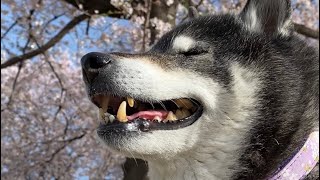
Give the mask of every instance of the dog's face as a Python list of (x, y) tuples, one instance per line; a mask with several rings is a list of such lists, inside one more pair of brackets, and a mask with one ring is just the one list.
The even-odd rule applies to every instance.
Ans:
[[(187, 152), (200, 150), (201, 152), (212, 151), (213, 147), (225, 143), (230, 150), (239, 143), (237, 138), (241, 133), (245, 134), (250, 123), (248, 119), (254, 112), (254, 107), (258, 103), (256, 98), (259, 88), (259, 73), (242, 67), (243, 62), (247, 62), (248, 66), (255, 67), (253, 61), (263, 58), (263, 43), (269, 38), (289, 36), (288, 9), (289, 5), (281, 1), (279, 9), (283, 8), (286, 12), (277, 11), (270, 16), (270, 14), (264, 14), (264, 9), (269, 6), (268, 1), (261, 5), (253, 1), (249, 1), (242, 13), (238, 16), (232, 15), (207, 16), (194, 19), (182, 24), (166, 34), (147, 53), (135, 54), (113, 53), (108, 54), (96, 53), (89, 53), (82, 58), (83, 73), (89, 97), (99, 108), (100, 125), (97, 131), (99, 137), (111, 148), (127, 155), (147, 159), (169, 159), (177, 155), (182, 156)], [(268, 27), (264, 27), (266, 23), (270, 23)]]

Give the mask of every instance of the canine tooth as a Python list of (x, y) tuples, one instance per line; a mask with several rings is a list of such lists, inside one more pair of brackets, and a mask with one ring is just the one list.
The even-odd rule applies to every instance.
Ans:
[(156, 121), (161, 122), (161, 118), (159, 116), (155, 116), (153, 119), (154, 120), (158, 120)]
[(117, 119), (121, 122), (127, 122), (128, 120), (127, 121), (126, 110), (126, 101), (123, 101), (120, 105), (118, 109), (117, 115)]
[(191, 109), (193, 106), (193, 104), (190, 100), (186, 99), (176, 99), (178, 100), (174, 100), (176, 104), (179, 108), (183, 107), (187, 109)]
[(109, 96), (102, 96), (102, 100), (101, 107), (105, 113), (106, 111), (107, 113), (110, 98)]
[(116, 118), (112, 115), (109, 116), (109, 121), (112, 123), (115, 119)]
[(180, 119), (185, 118), (191, 115), (191, 113), (189, 112), (190, 111), (184, 108), (183, 108), (180, 110), (178, 109), (175, 114), (178, 119)]
[(171, 111), (170, 110), (166, 118), (164, 119), (166, 120), (173, 121), (177, 120), (177, 118), (173, 112)]
[(134, 106), (134, 99), (130, 97), (127, 97), (127, 101), (129, 106), (132, 107)]

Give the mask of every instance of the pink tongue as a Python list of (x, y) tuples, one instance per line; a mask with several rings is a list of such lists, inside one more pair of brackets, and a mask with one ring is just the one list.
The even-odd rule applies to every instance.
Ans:
[(161, 118), (161, 120), (165, 119), (168, 113), (167, 111), (161, 110), (155, 111), (157, 110), (150, 110), (146, 111), (141, 111), (136, 113), (129, 116), (127, 116), (127, 118), (129, 121), (135, 119), (139, 117), (139, 118), (143, 118), (147, 119), (152, 120), (157, 116)]

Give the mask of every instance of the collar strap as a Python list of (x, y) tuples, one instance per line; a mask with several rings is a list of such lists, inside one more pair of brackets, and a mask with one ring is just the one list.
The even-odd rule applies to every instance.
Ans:
[(268, 180), (297, 180), (302, 179), (307, 176), (316, 165), (318, 163), (319, 159), (319, 131), (316, 131), (311, 133), (303, 146), (299, 151), (283, 168), (278, 170), (271, 178), (268, 178)]

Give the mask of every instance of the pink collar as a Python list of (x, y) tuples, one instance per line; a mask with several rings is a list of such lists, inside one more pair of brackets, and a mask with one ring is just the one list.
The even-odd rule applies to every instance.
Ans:
[(299, 151), (283, 168), (278, 170), (271, 178), (268, 178), (268, 180), (297, 180), (302, 179), (307, 176), (310, 172), (316, 165), (319, 160), (319, 131), (316, 131), (311, 133), (303, 146)]

